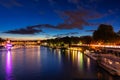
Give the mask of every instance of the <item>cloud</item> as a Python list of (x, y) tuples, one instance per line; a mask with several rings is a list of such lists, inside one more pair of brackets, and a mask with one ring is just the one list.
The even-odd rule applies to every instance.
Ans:
[(19, 7), (23, 7), (23, 5), (19, 2), (16, 0), (6, 0), (8, 1), (4, 0), (0, 0), (0, 5), (4, 7), (9, 8), (16, 6)]
[(84, 29), (85, 26), (91, 26), (95, 25), (95, 26), (97, 25), (88, 21), (90, 20), (94, 20), (104, 17), (104, 14), (101, 14), (97, 12), (90, 10), (89, 10), (82, 8), (82, 9), (71, 11), (59, 11), (58, 13), (63, 20), (63, 23), (60, 23), (56, 25), (46, 24), (41, 24), (25, 27), (27, 28), (23, 28), (15, 30), (10, 30), (3, 33), (18, 34), (33, 34), (43, 32), (43, 30), (42, 32), (43, 28), (47, 28), (48, 29), (50, 28), (60, 30), (64, 30), (77, 29), (81, 30)]
[(84, 9), (81, 10), (71, 11), (67, 11), (59, 12), (59, 14), (63, 20), (63, 23), (58, 23), (60, 24), (53, 26), (55, 25), (47, 24), (41, 24), (30, 26), (29, 27), (29, 28), (36, 29), (48, 28), (49, 30), (49, 28), (61, 30), (77, 29), (81, 30), (86, 26), (92, 26), (97, 24), (93, 23), (92, 23), (87, 20), (93, 20), (98, 19), (104, 16), (104, 15), (101, 14), (96, 12)]
[(95, 30), (86, 30), (86, 32), (93, 32), (97, 30)]
[(59, 34), (52, 36), (55, 37), (59, 37), (72, 36), (80, 33), (76, 32), (71, 32), (69, 33), (63, 34)]
[(58, 25), (57, 26), (58, 29), (72, 29), (76, 28), (79, 29), (83, 29), (84, 26), (90, 26), (95, 24), (89, 22), (88, 20), (93, 20), (98, 19), (104, 16), (104, 15), (101, 14), (94, 11), (83, 9), (79, 10), (73, 11), (67, 11), (61, 12), (59, 13), (63, 19), (64, 21), (65, 22)]
[(27, 27), (32, 28), (39, 29), (46, 28), (50, 28), (57, 29), (57, 27), (53, 25), (49, 24), (37, 24), (39, 25), (29, 26)]
[(28, 28), (23, 28), (14, 30), (10, 30), (2, 33), (16, 34), (34, 34), (42, 32), (44, 32), (40, 29), (36, 29), (31, 27), (26, 27)]

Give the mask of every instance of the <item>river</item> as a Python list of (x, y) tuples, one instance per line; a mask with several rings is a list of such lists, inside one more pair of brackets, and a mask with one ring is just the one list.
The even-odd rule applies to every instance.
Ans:
[(59, 49), (55, 49), (39, 46), (40, 47), (28, 48), (24, 48), (14, 49), (10, 51), (2, 50), (0, 50), (0, 80), (120, 80), (120, 77), (116, 77), (111, 75), (103, 69), (98, 66), (96, 62), (83, 54), (82, 52), (78, 51), (63, 51)]

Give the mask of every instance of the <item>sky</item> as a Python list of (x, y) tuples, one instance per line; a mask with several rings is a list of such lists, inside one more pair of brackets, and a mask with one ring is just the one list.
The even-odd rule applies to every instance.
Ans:
[(4, 38), (17, 39), (45, 39), (58, 37), (71, 36), (81, 36), (92, 35), (93, 31), (97, 29), (100, 24), (105, 24), (112, 25), (115, 32), (118, 32), (120, 29), (120, 4), (119, 6), (120, 0), (0, 0), (0, 37)]

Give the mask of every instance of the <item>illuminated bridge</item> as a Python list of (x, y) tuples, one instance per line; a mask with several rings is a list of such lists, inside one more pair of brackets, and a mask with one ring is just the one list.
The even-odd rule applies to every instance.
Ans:
[(11, 43), (13, 45), (24, 45), (22, 46), (29, 45), (40, 45), (40, 40), (12, 40)]

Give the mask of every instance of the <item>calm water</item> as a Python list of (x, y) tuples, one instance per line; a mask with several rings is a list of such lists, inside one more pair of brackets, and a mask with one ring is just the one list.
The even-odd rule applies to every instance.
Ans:
[(120, 80), (120, 77), (114, 77), (109, 74), (105, 71), (99, 67), (97, 66), (96, 62), (95, 62), (81, 53), (82, 52), (70, 51), (64, 52), (60, 50), (50, 49), (52, 48), (41, 47), (37, 47), (35, 48), (23, 48), (10, 51), (4, 51), (0, 50), (0, 80)]

